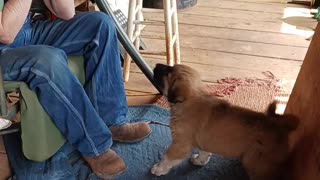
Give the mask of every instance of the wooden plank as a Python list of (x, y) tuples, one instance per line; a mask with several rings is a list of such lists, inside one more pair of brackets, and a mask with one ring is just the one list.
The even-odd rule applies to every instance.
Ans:
[[(127, 99), (129, 97), (141, 96), (146, 94), (146, 92), (145, 91), (141, 92), (142, 91), (131, 90), (130, 87), (125, 87), (127, 88), (126, 91), (126, 95)], [(140, 86), (144, 86), (146, 84), (140, 84)], [(128, 84), (125, 82), (124, 82), (124, 83)], [(133, 77), (134, 79), (134, 74)], [(150, 85), (151, 87), (151, 84)], [(149, 95), (149, 92), (148, 93)]]
[(182, 13), (183, 14), (196, 15), (208, 17), (208, 16), (213, 17), (221, 17), (238, 19), (242, 19), (253, 20), (251, 19), (257, 20), (275, 22), (281, 22), (282, 16), (283, 18), (283, 13), (279, 13), (261, 12), (244, 10), (234, 9), (227, 9), (229, 10), (219, 8), (217, 7), (212, 7), (200, 6), (198, 7)]
[[(253, 56), (228, 53), (213, 51), (200, 50), (196, 50), (188, 48), (182, 48), (181, 52), (182, 52), (181, 57), (182, 63), (192, 63), (205, 65), (222, 67), (234, 69), (235, 72), (238, 69), (242, 69), (259, 72), (270, 71), (277, 77), (286, 79), (295, 78), (299, 72), (302, 61), (294, 61), (280, 60), (272, 58), (268, 58)], [(147, 55), (149, 56), (144, 56), (147, 63), (151, 65), (154, 63), (165, 63), (165, 57), (161, 56), (153, 56)]]
[(287, 173), (288, 179), (295, 180), (311, 180), (320, 179), (320, 170), (319, 172), (320, 164), (320, 148), (319, 144), (320, 140), (320, 113), (319, 109), (320, 105), (320, 78), (319, 74), (320, 60), (320, 25), (318, 25), (314, 36), (298, 77), (286, 108), (285, 113), (295, 114), (301, 121), (300, 126), (296, 132), (291, 137), (291, 141), (290, 145), (294, 148), (293, 155), (290, 164), (292, 165)]
[[(250, 30), (253, 31), (265, 32), (282, 33), (284, 27), (283, 23), (277, 22), (271, 22), (263, 21), (252, 19), (253, 20), (239, 19), (232, 18), (218, 17), (209, 17), (211, 16), (206, 17), (197, 15), (185, 14), (178, 14), (179, 24), (183, 24), (199, 26), (205, 26), (216, 27), (234, 29)], [(163, 21), (163, 19), (162, 15), (158, 14), (153, 14), (149, 13), (144, 15), (147, 22), (148, 21)], [(286, 32), (289, 34), (293, 34), (296, 32)]]
[(155, 102), (158, 97), (159, 99), (159, 95), (143, 94), (138, 95), (140, 96), (127, 96), (127, 100), (128, 106), (135, 106), (140, 105), (151, 104)]
[[(198, 6), (210, 7), (214, 7), (224, 9), (234, 9), (243, 10), (260, 12), (279, 13), (283, 13), (284, 8), (289, 7), (306, 7), (307, 9), (307, 6), (300, 5), (294, 4), (266, 3), (260, 2), (262, 3), (258, 3), (250, 2), (252, 3), (237, 1), (230, 1), (222, 0), (224, 1), (218, 0), (200, 0)], [(252, 0), (254, 1), (256, 0)]]
[[(295, 16), (312, 17), (311, 12), (311, 10), (309, 6), (305, 7), (306, 6), (300, 7), (302, 6), (296, 7), (283, 7), (281, 13), (277, 13), (262, 11), (250, 11), (246, 9), (233, 9), (230, 7), (231, 9), (227, 9), (216, 7), (199, 6), (199, 7), (191, 9), (192, 10), (180, 12), (182, 13), (180, 14), (198, 15), (203, 16), (222, 17), (226, 17), (236, 19), (240, 19), (257, 20), (275, 22), (281, 22), (282, 18), (289, 16)], [(265, 6), (263, 5), (258, 5), (261, 6)]]
[[(293, 60), (302, 61), (308, 48), (300, 47), (294, 47), (279, 45), (266, 44), (251, 42), (245, 42), (232, 40), (201, 37), (185, 36), (181, 35), (180, 38), (180, 47), (183, 48), (199, 49), (213, 51), (211, 50), (222, 52), (226, 52), (247, 55), (252, 55), (262, 57), (268, 57), (272, 58)], [(165, 51), (165, 41), (157, 39), (150, 39), (144, 38), (144, 42), (148, 45), (148, 50), (154, 50)]]
[[(251, 77), (264, 78), (265, 76), (262, 72), (270, 71), (274, 76), (280, 79), (288, 81), (295, 80), (300, 69), (299, 66), (294, 63), (292, 64), (289, 62), (284, 61), (284, 63), (270, 64), (262, 61), (258, 64), (250, 62), (251, 63), (246, 64), (247, 61), (242, 62), (237, 60), (233, 60), (229, 61), (224, 59), (216, 59), (212, 60), (212, 59), (207, 60), (208, 63), (201, 64), (196, 61), (183, 61), (183, 58), (181, 63), (191, 66), (201, 73), (203, 81), (212, 82), (223, 78), (230, 77), (240, 78)], [(161, 63), (165, 64), (166, 63), (165, 59), (158, 58), (152, 57), (145, 57), (146, 60), (152, 69), (156, 63)], [(131, 71), (137, 73), (141, 72), (139, 68), (133, 64)], [(216, 64), (223, 64), (221, 65), (214, 65)]]
[[(127, 83), (126, 81), (125, 84), (126, 91), (129, 91), (134, 92), (135, 95), (138, 91), (138, 95), (155, 94), (159, 92), (151, 85), (146, 77), (141, 73), (131, 73), (130, 75), (130, 79)], [(246, 78), (255, 76), (257, 78), (267, 78), (260, 72), (256, 72), (244, 71), (246, 70), (239, 71), (229, 68), (224, 68), (224, 69), (227, 73), (223, 73), (224, 71), (223, 72), (221, 68), (211, 68), (214, 72), (215, 73), (211, 73), (212, 78), (208, 81), (205, 80), (206, 77), (201, 76), (204, 81), (204, 82), (211, 83), (217, 82), (216, 80), (223, 78), (229, 77)], [(292, 78), (292, 79), (285, 82), (286, 83), (281, 83), (281, 86), (289, 90), (291, 90), (294, 83), (294, 78)], [(202, 71), (201, 75), (202, 74), (205, 73), (207, 72)], [(230, 76), (225, 76), (223, 75), (228, 75), (228, 72)]]
[[(220, 79), (228, 77), (243, 78), (250, 78), (250, 77), (263, 79), (267, 78), (262, 72), (258, 70), (238, 69), (236, 67), (232, 67), (214, 66), (206, 64), (199, 64), (195, 63), (183, 62), (183, 64), (189, 65), (197, 70), (201, 75), (203, 81), (208, 82), (215, 82)], [(131, 75), (129, 82), (125, 83), (126, 89), (139, 92), (148, 93), (153, 93), (158, 92), (152, 86), (147, 79), (136, 66), (135, 64), (132, 64), (131, 72), (130, 77)], [(276, 71), (273, 69), (277, 69), (275, 65), (271, 71), (274, 75), (281, 73), (281, 68), (285, 72), (282, 77), (276, 76), (276, 77), (282, 79), (281, 84), (286, 88), (290, 90), (294, 84), (296, 76), (299, 70), (297, 69), (290, 71), (290, 69), (283, 66), (279, 66)], [(147, 59), (149, 65), (153, 68), (156, 63), (165, 63), (165, 61), (153, 58), (151, 59)]]
[(76, 7), (86, 2), (88, 0), (74, 0), (75, 7)]
[(8, 179), (12, 174), (11, 170), (10, 169), (9, 162), (7, 156), (7, 154), (1, 153), (0, 154), (0, 179), (3, 180)]
[(0, 136), (0, 180), (8, 179), (11, 175), (12, 174), (11, 171), (9, 164), (9, 163), (5, 149), (3, 142), (3, 138), (4, 137)]
[[(281, 21), (276, 22), (276, 18), (282, 16), (284, 8), (288, 5), (265, 3), (255, 3), (208, 0), (201, 0), (196, 7), (188, 11), (181, 11), (179, 17), (180, 41), (185, 43), (182, 46), (182, 62), (197, 68), (204, 75), (204, 79), (212, 82), (218, 79), (229, 77), (237, 77), (241, 78), (252, 77), (258, 77), (265, 78), (261, 71), (270, 70), (277, 77), (281, 79), (287, 79), (292, 84), (295, 80), (304, 56), (301, 50), (302, 48), (306, 52), (309, 42), (304, 40), (302, 36), (284, 34), (280, 31), (282, 26)], [(136, 66), (133, 64), (130, 81), (125, 84), (128, 93), (152, 93), (157, 92)], [(164, 50), (164, 39), (164, 26), (153, 26), (147, 25), (146, 29), (143, 33), (143, 39), (147, 46), (148, 50)], [(165, 63), (164, 57), (158, 56), (148, 56), (146, 60), (150, 66), (157, 62)], [(163, 21), (163, 15), (158, 13), (145, 13), (145, 18), (158, 21)], [(275, 18), (269, 22), (268, 18), (264, 19), (257, 12), (265, 15), (270, 14)], [(242, 53), (238, 42), (244, 46), (250, 46), (252, 50), (248, 49)], [(296, 61), (286, 60), (287, 57)], [(254, 20), (254, 15), (260, 16)], [(227, 12), (231, 10), (229, 15), (223, 11)], [(292, 45), (296, 48), (291, 49)], [(294, 5), (293, 7), (302, 7)], [(218, 9), (222, 7), (222, 11)], [(235, 14), (232, 19), (233, 12)], [(204, 6), (205, 3), (209, 3)]]
[[(235, 0), (233, 1), (242, 2), (252, 3), (267, 4), (285, 4), (291, 0)], [(227, 1), (231, 1), (229, 0), (224, 0)]]
[(3, 138), (4, 137), (0, 136), (0, 153), (6, 153), (5, 146), (4, 145)]
[[(252, 42), (256, 42), (268, 44), (273, 44), (291, 46), (308, 47), (311, 42), (303, 37), (295, 35), (285, 34), (266, 32), (261, 32), (246, 30), (236, 29), (232, 29), (217, 27), (202, 26), (198, 26), (187, 24), (180, 24), (179, 29), (179, 35), (187, 35), (195, 37), (204, 37), (224, 39), (240, 41)], [(163, 32), (164, 27), (162, 27), (151, 25), (147, 25), (142, 33), (144, 37), (148, 37), (148, 38), (152, 37), (162, 39), (164, 39), (165, 34)]]
[[(140, 73), (131, 72), (129, 81), (124, 83), (126, 91), (127, 92), (131, 92), (133, 94), (142, 94), (149, 93), (154, 94), (158, 93), (157, 89), (155, 88), (145, 76), (144, 74)], [(134, 66), (133, 64), (132, 66)]]
[[(291, 0), (235, 0), (234, 1), (243, 2), (252, 3), (267, 4), (274, 4), (281, 5), (292, 4), (291, 2), (293, 1)], [(310, 4), (310, 0), (298, 0), (301, 2), (309, 2)], [(227, 1), (233, 1), (233, 0), (224, 0)], [(292, 5), (300, 5), (298, 4), (294, 4)]]

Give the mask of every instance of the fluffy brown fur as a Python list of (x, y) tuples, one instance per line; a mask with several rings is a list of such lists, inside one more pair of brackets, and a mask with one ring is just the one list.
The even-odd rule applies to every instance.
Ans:
[(289, 155), (288, 140), (288, 134), (297, 128), (298, 121), (294, 116), (288, 115), (275, 115), (276, 103), (272, 103), (268, 108), (266, 113), (256, 112), (248, 109), (233, 105), (224, 100), (208, 95), (202, 86), (200, 76), (196, 71), (189, 67), (184, 65), (176, 65), (172, 67), (160, 64), (157, 64), (154, 70), (154, 78), (156, 82), (161, 88), (170, 103), (171, 109), (171, 118), (170, 127), (172, 135), (172, 143), (165, 154), (160, 163), (156, 164), (150, 171), (157, 176), (163, 175), (168, 173), (172, 167), (178, 165), (181, 161), (189, 156), (193, 148), (200, 149), (199, 154), (192, 155), (191, 162), (196, 165), (205, 165), (210, 159), (211, 153), (215, 153), (226, 157), (239, 158), (251, 180), (265, 180), (277, 179), (280, 172)]

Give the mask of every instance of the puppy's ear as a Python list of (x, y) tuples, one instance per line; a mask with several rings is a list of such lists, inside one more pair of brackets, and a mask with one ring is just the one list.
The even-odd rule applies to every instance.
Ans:
[(166, 89), (164, 88), (168, 88), (166, 86), (167, 82), (166, 82), (170, 73), (173, 71), (173, 67), (167, 65), (161, 64), (156, 64), (156, 66), (153, 71), (154, 73), (153, 77), (154, 81), (158, 86), (161, 92), (161, 94), (166, 94)]
[(172, 86), (168, 89), (168, 93), (167, 98), (170, 103), (177, 103), (181, 102), (180, 103), (184, 101), (184, 98), (179, 91), (179, 89), (175, 86), (174, 85)]

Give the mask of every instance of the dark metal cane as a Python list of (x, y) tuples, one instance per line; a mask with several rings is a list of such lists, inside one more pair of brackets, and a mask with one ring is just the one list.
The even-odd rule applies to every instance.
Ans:
[(140, 69), (145, 75), (148, 79), (155, 87), (160, 93), (161, 91), (157, 84), (154, 82), (153, 77), (153, 72), (152, 70), (144, 60), (140, 54), (129, 39), (126, 34), (122, 27), (121, 27), (113, 13), (112, 9), (106, 1), (107, 0), (95, 0), (96, 3), (100, 10), (101, 11), (107, 14), (111, 17), (114, 22), (116, 26), (119, 40), (122, 45), (131, 57), (132, 59), (137, 65)]

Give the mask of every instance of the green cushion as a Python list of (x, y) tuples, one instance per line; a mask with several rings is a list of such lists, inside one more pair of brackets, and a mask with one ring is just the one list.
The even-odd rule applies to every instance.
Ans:
[(3, 9), (4, 1), (2, 0), (0, 0), (0, 11), (4, 10)]
[[(21, 127), (22, 148), (24, 155), (29, 159), (35, 161), (43, 161), (49, 158), (56, 153), (65, 142), (65, 139), (44, 110), (39, 102), (35, 92), (31, 91), (24, 82), (8, 82), (8, 81), (4, 83), (6, 93), (7, 92), (14, 91), (19, 88), (20, 94)], [(68, 65), (70, 69), (79, 79), (82, 84), (84, 84), (85, 77), (84, 68), (83, 58), (78, 56), (79, 57), (69, 57)]]
[(42, 161), (47, 159), (50, 157), (64, 144), (65, 140), (50, 118), (44, 110), (39, 102), (37, 97), (35, 93), (28, 88), (24, 82), (5, 82), (4, 84), (6, 92), (10, 92), (19, 89), (20, 95), (20, 99), (21, 125), (22, 150), (25, 156), (29, 159), (35, 161)]
[(83, 57), (81, 56), (71, 56), (69, 57), (68, 58), (68, 66), (70, 69), (75, 75), (79, 80), (83, 86), (85, 82), (85, 79), (84, 64)]

